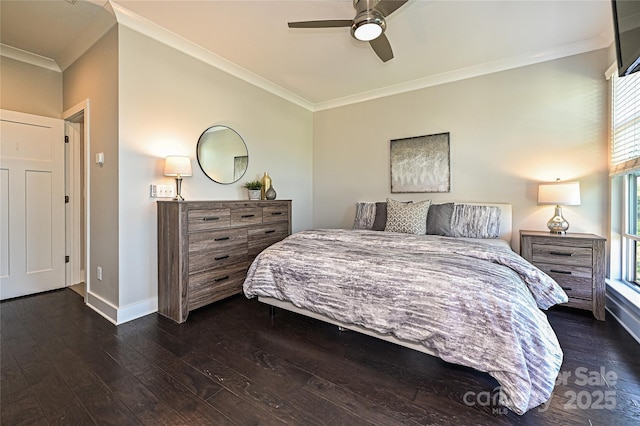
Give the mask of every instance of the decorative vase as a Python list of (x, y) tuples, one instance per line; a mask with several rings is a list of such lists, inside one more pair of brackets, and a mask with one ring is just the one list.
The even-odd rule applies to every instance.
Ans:
[(266, 199), (266, 192), (271, 186), (272, 182), (267, 172), (265, 172), (263, 177), (262, 178), (261, 199)]
[(260, 200), (261, 198), (261, 190), (259, 189), (253, 190), (249, 189), (248, 191), (249, 195), (249, 200)]
[(272, 185), (271, 185), (267, 191), (265, 192), (265, 196), (267, 200), (275, 200), (277, 195), (275, 190)]

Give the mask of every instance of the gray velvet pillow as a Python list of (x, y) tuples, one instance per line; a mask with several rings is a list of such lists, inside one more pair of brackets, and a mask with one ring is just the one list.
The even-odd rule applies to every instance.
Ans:
[(387, 198), (387, 219), (385, 231), (392, 232), (415, 234), (426, 234), (426, 222), (429, 208), (432, 200), (428, 200), (415, 203), (404, 203)]
[(386, 202), (376, 202), (375, 217), (372, 228), (372, 230), (379, 231), (384, 231), (386, 226), (387, 218), (387, 206)]
[(451, 235), (451, 220), (454, 208), (454, 203), (446, 203), (442, 204), (433, 204), (430, 206), (427, 218), (427, 225), (426, 234), (434, 235), (449, 236)]

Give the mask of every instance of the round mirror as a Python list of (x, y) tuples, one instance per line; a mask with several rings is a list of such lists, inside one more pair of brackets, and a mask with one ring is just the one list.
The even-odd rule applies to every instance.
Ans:
[(220, 125), (216, 125), (209, 128), (203, 132), (198, 141), (197, 148), (197, 159), (200, 167), (207, 177), (220, 184), (230, 184), (235, 182), (242, 178), (246, 171), (248, 166), (248, 151), (245, 143), (238, 133), (228, 127)]

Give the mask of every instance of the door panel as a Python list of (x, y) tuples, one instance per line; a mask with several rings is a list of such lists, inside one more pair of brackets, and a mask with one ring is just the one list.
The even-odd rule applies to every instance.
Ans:
[(62, 120), (0, 110), (0, 198), (2, 202), (0, 216), (0, 300), (64, 287), (65, 283), (64, 154), (64, 129)]

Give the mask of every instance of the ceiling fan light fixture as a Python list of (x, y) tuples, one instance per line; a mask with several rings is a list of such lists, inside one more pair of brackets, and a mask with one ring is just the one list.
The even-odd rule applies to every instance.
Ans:
[(375, 39), (381, 35), (385, 31), (386, 24), (383, 17), (378, 13), (374, 11), (367, 11), (354, 19), (351, 29), (352, 36), (358, 40), (363, 41), (370, 41)]

